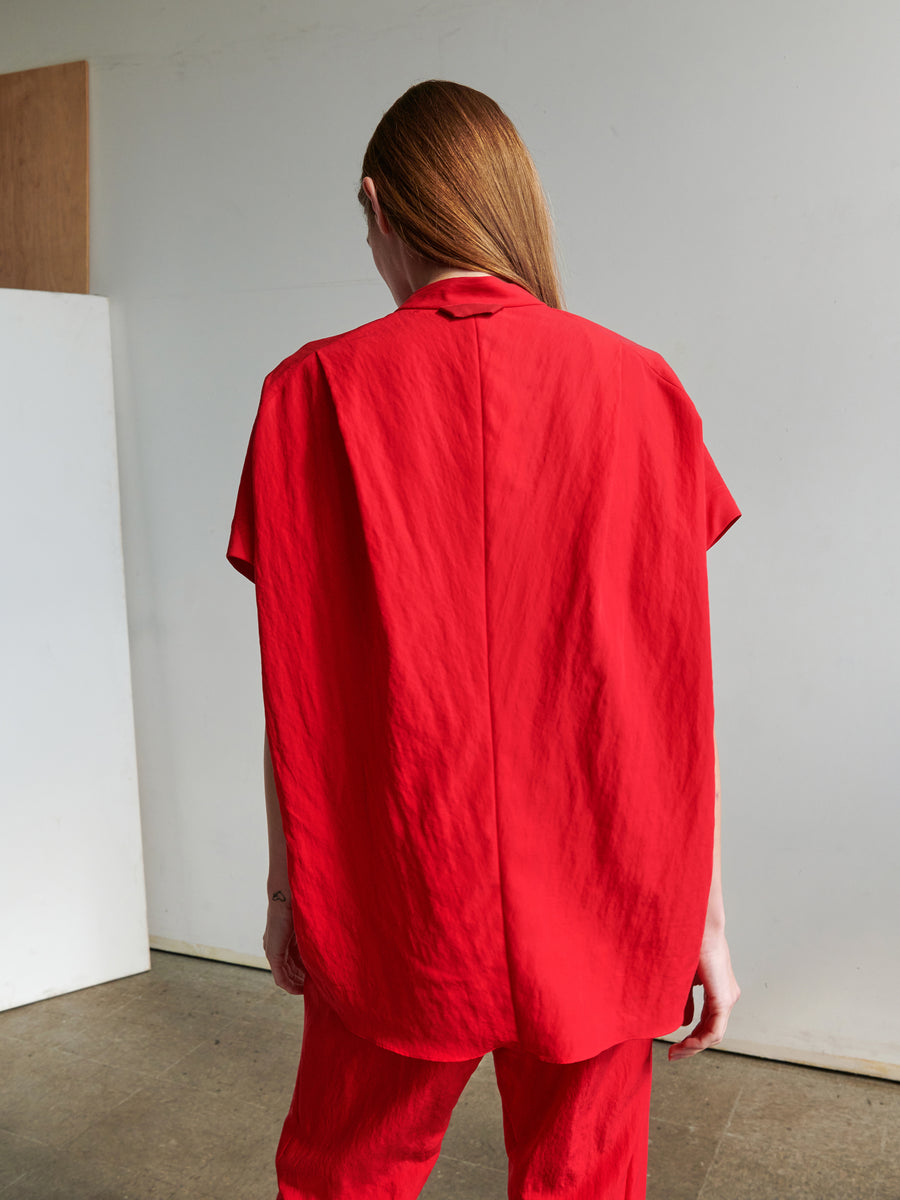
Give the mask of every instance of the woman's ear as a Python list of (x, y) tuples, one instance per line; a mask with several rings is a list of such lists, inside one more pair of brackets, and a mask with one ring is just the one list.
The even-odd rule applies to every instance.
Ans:
[(390, 231), (390, 226), (381, 208), (378, 198), (375, 184), (371, 177), (365, 176), (362, 181), (362, 185), (366, 195), (370, 201), (375, 219), (381, 233), (387, 235)]

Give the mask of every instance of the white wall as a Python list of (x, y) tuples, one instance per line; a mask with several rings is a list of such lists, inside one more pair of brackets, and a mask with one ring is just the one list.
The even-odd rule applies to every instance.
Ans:
[(355, 195), (361, 151), (380, 113), (412, 80), (440, 75), (492, 93), (516, 120), (538, 161), (559, 223), (569, 306), (666, 355), (704, 415), (708, 444), (746, 516), (710, 554), (729, 934), (743, 996), (729, 1026), (733, 1048), (889, 1073), (900, 1068), (898, 913), (897, 720), (897, 414), (900, 161), (896, 144), (900, 15), (894, 0), (649, 4), (357, 0), (187, 1), (165, 7), (147, 0), (17, 0), (8, 4), (0, 70), (88, 57), (92, 92), (93, 287), (112, 296), (128, 585), (151, 926), (160, 944), (191, 943), (240, 959), (259, 955), (265, 859), (259, 763), (262, 725), (252, 590), (222, 558), (241, 461), (263, 374), (305, 340), (353, 326), (392, 307), (370, 263)]
[(119, 504), (108, 303), (102, 297), (0, 289), (0, 510), (4, 517), (3, 552), (4, 580), (0, 595), (0, 795), (3, 801), (0, 858), (0, 1010), (147, 970), (149, 963)]

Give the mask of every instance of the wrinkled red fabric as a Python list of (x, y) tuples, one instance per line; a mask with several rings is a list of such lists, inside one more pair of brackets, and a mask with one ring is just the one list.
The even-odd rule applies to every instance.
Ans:
[(389, 315), (343, 334), (306, 345), (267, 375), (247, 451), (227, 553), (232, 564), (255, 582), (266, 723), (286, 837), (298, 946), (320, 992), (352, 1032), (404, 1055), (459, 1061), (508, 1045), (553, 1062), (580, 1061), (624, 1040), (664, 1035), (678, 1027), (697, 964), (711, 879), (714, 823), (713, 698), (705, 552), (741, 514), (703, 442), (701, 418), (672, 370), (660, 355), (582, 317), (546, 306), (521, 287), (491, 276), (430, 283)]

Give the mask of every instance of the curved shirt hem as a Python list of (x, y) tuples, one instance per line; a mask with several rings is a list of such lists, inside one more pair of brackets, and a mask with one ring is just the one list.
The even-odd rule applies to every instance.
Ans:
[(351, 1034), (394, 1054), (431, 1062), (463, 1062), (481, 1058), (497, 1049), (507, 1049), (532, 1056), (540, 1061), (560, 1065), (586, 1061), (625, 1041), (653, 1039), (667, 1036), (681, 1027), (681, 1023), (672, 1026), (670, 1022), (643, 1022), (636, 1028), (624, 1027), (597, 1039), (591, 1039), (583, 1045), (575, 1041), (568, 1050), (554, 1050), (546, 1045), (537, 1047), (514, 1040), (510, 1041), (479, 1043), (480, 1047), (471, 1051), (457, 1049), (452, 1054), (432, 1048), (426, 1050), (398, 1044), (395, 1039), (361, 1032), (354, 1021), (340, 1014), (335, 1014)]

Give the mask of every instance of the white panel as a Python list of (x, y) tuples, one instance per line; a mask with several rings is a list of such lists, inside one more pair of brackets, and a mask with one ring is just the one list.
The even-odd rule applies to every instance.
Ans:
[(100, 297), (0, 290), (0, 509), (4, 514), (4, 583), (0, 593), (0, 660), (3, 664), (0, 698), (0, 794), (2, 798), (2, 837), (0, 841), (0, 1010), (148, 969), (149, 963), (119, 511), (108, 302)]

